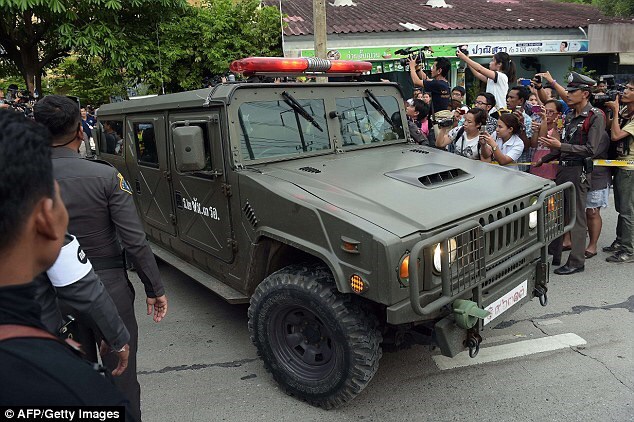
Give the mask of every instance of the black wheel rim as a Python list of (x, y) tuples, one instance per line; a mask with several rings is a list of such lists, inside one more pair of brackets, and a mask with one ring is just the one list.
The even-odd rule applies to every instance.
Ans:
[(309, 309), (298, 306), (283, 306), (274, 312), (270, 321), (269, 328), (272, 338), (272, 350), (279, 364), (289, 372), (302, 379), (318, 381), (326, 377), (336, 365), (336, 345), (333, 341), (330, 329), (320, 318)]

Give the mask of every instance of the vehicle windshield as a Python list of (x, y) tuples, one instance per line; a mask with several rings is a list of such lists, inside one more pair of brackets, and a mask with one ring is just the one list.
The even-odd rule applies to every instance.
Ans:
[[(396, 98), (389, 96), (376, 96), (379, 105), (373, 103), (372, 98), (365, 97), (337, 98), (336, 103), (341, 129), (341, 136), (344, 148), (351, 148), (373, 143), (398, 140), (404, 138), (401, 116)], [(392, 124), (384, 118), (383, 111), (387, 114)]]
[(308, 99), (291, 100), (259, 101), (243, 103), (240, 107), (238, 113), (240, 128), (240, 139), (242, 156), (244, 160), (269, 159), (279, 157), (292, 157), (331, 149), (323, 100)]

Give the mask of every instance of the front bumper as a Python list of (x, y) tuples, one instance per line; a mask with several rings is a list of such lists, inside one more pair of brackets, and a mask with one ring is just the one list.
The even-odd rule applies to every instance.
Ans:
[[(388, 324), (400, 324), (435, 319), (443, 308), (458, 299), (474, 300), (481, 309), (494, 300), (487, 292), (497, 292), (521, 278), (526, 271), (532, 275), (528, 277), (529, 283), (528, 301), (533, 297), (535, 285), (544, 287), (548, 282), (547, 246), (554, 239), (562, 235), (573, 227), (576, 217), (574, 205), (564, 210), (563, 191), (567, 189), (571, 199), (570, 204), (574, 204), (575, 192), (573, 184), (569, 182), (541, 192), (535, 203), (525, 208), (484, 226), (473, 219), (417, 243), (410, 252), (409, 278), (409, 300), (389, 306), (385, 312)], [(504, 233), (505, 228), (530, 215), (533, 211), (537, 211), (537, 239), (530, 244), (520, 248), (509, 254), (492, 266), (485, 260), (490, 242), (494, 242), (498, 233)], [(430, 291), (421, 291), (424, 263), (431, 261), (423, 259), (440, 243), (441, 273), (441, 288)]]

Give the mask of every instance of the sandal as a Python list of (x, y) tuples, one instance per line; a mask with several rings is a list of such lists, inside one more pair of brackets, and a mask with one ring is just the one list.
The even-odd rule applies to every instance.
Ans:
[(593, 252), (585, 251), (584, 254), (585, 258), (588, 259), (589, 259), (597, 255), (597, 252), (591, 253)]
[(562, 249), (562, 251), (569, 251), (571, 250), (571, 246), (563, 246)]

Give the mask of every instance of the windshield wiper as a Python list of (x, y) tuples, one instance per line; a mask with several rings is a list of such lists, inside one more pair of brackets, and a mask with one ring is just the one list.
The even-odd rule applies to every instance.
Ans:
[(366, 89), (365, 92), (368, 98), (367, 99), (370, 104), (375, 110), (379, 112), (395, 131), (398, 130), (394, 124), (384, 108), (380, 103), (375, 95), (368, 89)]
[(288, 93), (284, 91), (280, 94), (284, 97), (284, 101), (300, 115), (309, 122), (320, 131), (324, 132), (322, 128), (312, 116), (308, 112), (293, 96)]

